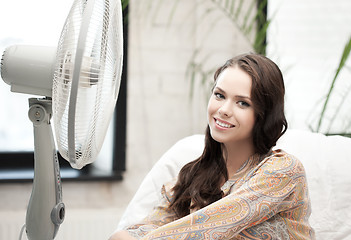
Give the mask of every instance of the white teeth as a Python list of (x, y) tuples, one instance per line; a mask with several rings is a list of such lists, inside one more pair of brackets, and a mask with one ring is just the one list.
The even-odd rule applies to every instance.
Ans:
[(218, 121), (220, 120), (216, 120), (216, 124), (217, 124), (222, 127), (229, 128), (233, 126), (228, 124)]

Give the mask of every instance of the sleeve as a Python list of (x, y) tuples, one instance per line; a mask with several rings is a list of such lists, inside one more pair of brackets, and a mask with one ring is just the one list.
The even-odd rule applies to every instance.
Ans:
[(256, 170), (249, 174), (242, 186), (233, 191), (231, 194), (214, 203), (187, 216), (162, 226), (146, 235), (143, 239), (230, 239), (236, 236), (243, 230), (263, 222), (280, 212), (287, 211), (305, 204), (304, 203), (303, 188), (305, 185), (305, 174), (302, 164), (296, 159), (288, 154), (283, 156), (273, 157), (261, 164)]
[(156, 206), (150, 214), (139, 223), (128, 227), (126, 229), (129, 233), (129, 234), (138, 239), (144, 237), (145, 235), (161, 226), (174, 221), (177, 219), (176, 214), (168, 209), (170, 203), (173, 196), (171, 189), (174, 185), (174, 181), (165, 185), (163, 185), (161, 190), (162, 198), (161, 202)]

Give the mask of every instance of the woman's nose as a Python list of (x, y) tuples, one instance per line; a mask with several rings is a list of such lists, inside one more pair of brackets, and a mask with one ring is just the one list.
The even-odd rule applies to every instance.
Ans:
[(219, 114), (227, 117), (231, 117), (233, 113), (232, 110), (233, 109), (230, 103), (229, 102), (225, 102), (219, 109)]

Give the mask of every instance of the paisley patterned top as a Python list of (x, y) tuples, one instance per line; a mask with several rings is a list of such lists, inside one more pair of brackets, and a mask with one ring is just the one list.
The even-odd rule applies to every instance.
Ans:
[(172, 188), (175, 182), (165, 185), (162, 190), (163, 198), (162, 203), (155, 208), (153, 212), (140, 223), (127, 228), (128, 232), (138, 239), (280, 239), (315, 239), (314, 232), (308, 222), (311, 210), (305, 173), (303, 166), (299, 160), (281, 150), (276, 150), (258, 164), (252, 158), (249, 163), (223, 185), (222, 190), (224, 194), (223, 198), (182, 218), (178, 219), (174, 212), (168, 210), (168, 206), (172, 197)]

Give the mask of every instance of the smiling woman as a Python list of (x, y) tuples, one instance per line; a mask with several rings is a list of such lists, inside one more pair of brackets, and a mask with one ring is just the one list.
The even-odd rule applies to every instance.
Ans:
[(310, 214), (310, 201), (304, 169), (300, 161), (293, 156), (279, 149), (272, 150), (278, 139), (286, 132), (287, 124), (284, 114), (284, 97), (285, 91), (283, 77), (277, 65), (266, 57), (255, 54), (245, 54), (230, 59), (216, 71), (214, 89), (208, 105), (208, 125), (205, 137), (205, 145), (201, 156), (183, 167), (174, 181), (164, 184), (161, 191), (163, 199), (144, 220), (114, 234), (110, 240), (125, 239), (254, 239), (259, 239), (263, 236), (270, 239), (314, 239), (314, 232), (308, 221)]

